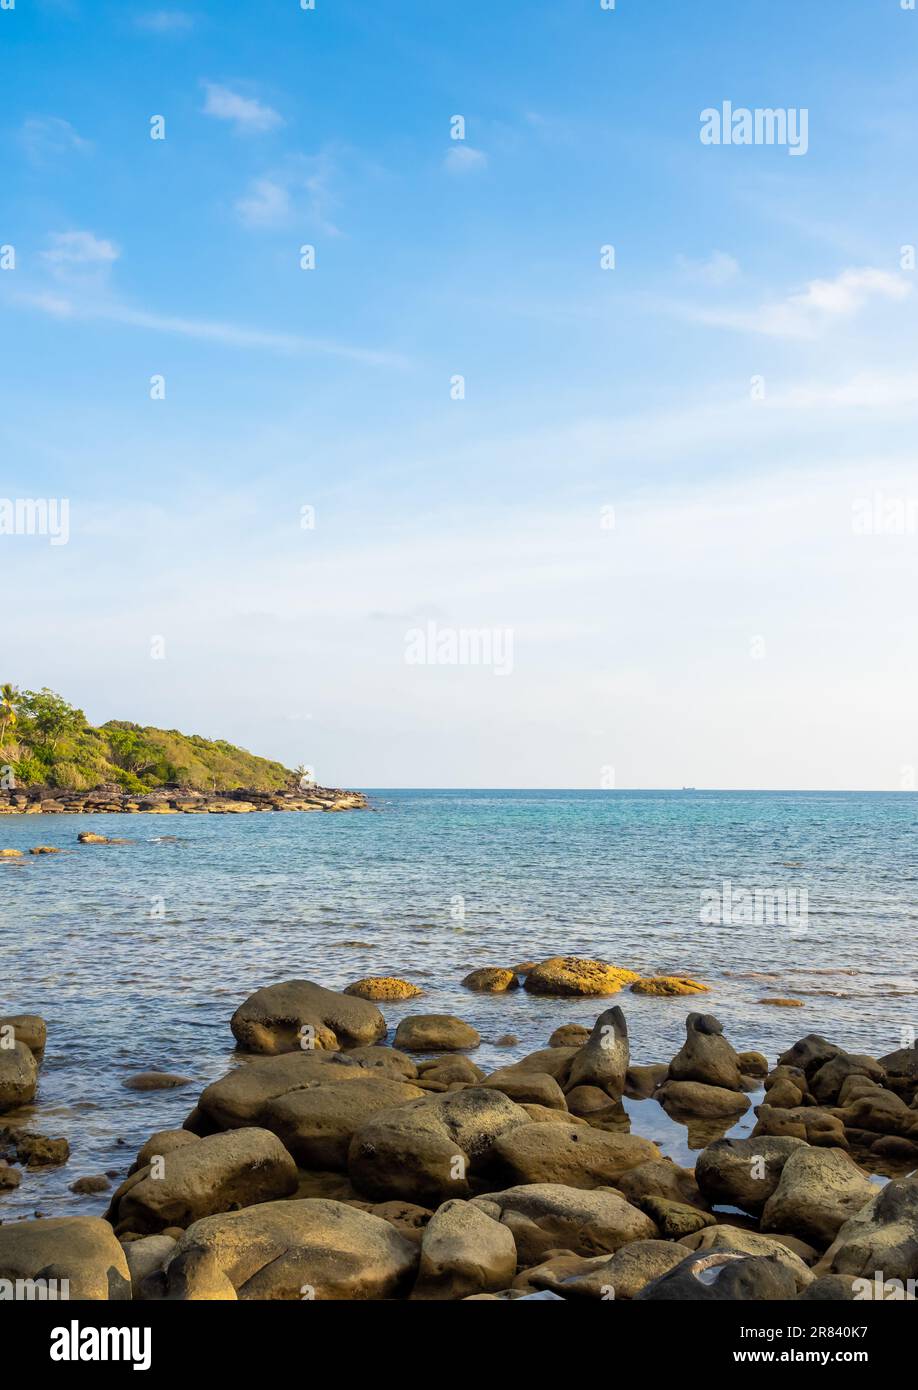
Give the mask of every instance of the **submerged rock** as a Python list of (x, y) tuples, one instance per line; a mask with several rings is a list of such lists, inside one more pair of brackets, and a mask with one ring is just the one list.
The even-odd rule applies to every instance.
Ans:
[(512, 969), (493, 967), (484, 967), (471, 971), (462, 981), (463, 986), (477, 992), (492, 993), (500, 993), (519, 988), (519, 980)]
[(663, 975), (638, 979), (631, 986), (631, 992), (646, 996), (669, 997), (683, 996), (708, 991), (709, 987), (688, 977)]
[(395, 1046), (412, 1051), (441, 1051), (475, 1049), (481, 1044), (480, 1035), (471, 1025), (460, 1019), (446, 1014), (410, 1015), (399, 1023), (394, 1040)]

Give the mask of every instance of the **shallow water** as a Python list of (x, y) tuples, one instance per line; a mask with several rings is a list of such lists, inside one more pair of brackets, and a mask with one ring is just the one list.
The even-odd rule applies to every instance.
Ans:
[[(679, 1047), (690, 1008), (716, 1013), (736, 1047), (774, 1055), (807, 1032), (820, 1032), (854, 1050), (880, 1055), (900, 1047), (918, 1019), (915, 953), (918, 799), (908, 794), (549, 792), (374, 792), (370, 812), (225, 816), (6, 816), (0, 819), (0, 848), (55, 844), (69, 853), (0, 863), (0, 920), (4, 966), (0, 1013), (38, 1012), (48, 1021), (49, 1041), (36, 1104), (1, 1120), (69, 1137), (73, 1156), (64, 1168), (24, 1173), (21, 1189), (0, 1198), (0, 1217), (103, 1210), (105, 1197), (76, 1197), (66, 1189), (77, 1176), (127, 1167), (150, 1132), (180, 1125), (202, 1087), (234, 1062), (228, 1017), (251, 990), (283, 978), (307, 977), (336, 988), (369, 973), (401, 974), (424, 987), (423, 998), (383, 1008), (392, 1028), (406, 1012), (452, 1012), (472, 1021), (485, 1040), (474, 1059), (489, 1069), (543, 1045), (559, 1022), (591, 1023), (607, 1002), (538, 998), (520, 990), (501, 996), (472, 995), (459, 984), (469, 969), (561, 954), (596, 956), (644, 973), (686, 973), (711, 985), (710, 994), (672, 1001), (621, 993), (635, 1063), (668, 1060)], [(701, 922), (702, 892), (720, 893), (723, 882), (756, 889), (807, 890), (806, 921)], [(633, 1126), (682, 1162), (688, 1157), (685, 1130), (669, 1121), (655, 1102), (629, 1103)], [(177, 1071), (195, 1082), (186, 1088), (144, 1094), (123, 1089), (123, 1078), (149, 1068)], [(87, 829), (132, 840), (125, 846), (76, 846), (77, 833)], [(756, 1002), (773, 995), (801, 998), (804, 1008), (779, 1009)], [(495, 1046), (507, 1032), (520, 1039), (514, 1047)], [(748, 1132), (755, 1120), (750, 1112), (735, 1132)]]

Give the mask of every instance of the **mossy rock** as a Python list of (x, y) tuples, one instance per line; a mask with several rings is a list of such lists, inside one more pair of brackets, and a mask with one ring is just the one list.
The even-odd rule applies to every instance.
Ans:
[(396, 1001), (419, 996), (423, 992), (419, 986), (397, 977), (379, 976), (362, 978), (347, 986), (343, 992), (348, 995), (374, 1001)]
[(569, 996), (601, 996), (613, 994), (621, 990), (623, 986), (640, 978), (637, 973), (599, 961), (569, 956), (559, 956), (540, 962), (525, 977), (525, 988), (530, 992), (546, 995)]
[(640, 995), (663, 997), (674, 997), (694, 994), (708, 991), (709, 987), (688, 977), (667, 975), (638, 979), (631, 985), (631, 991)]

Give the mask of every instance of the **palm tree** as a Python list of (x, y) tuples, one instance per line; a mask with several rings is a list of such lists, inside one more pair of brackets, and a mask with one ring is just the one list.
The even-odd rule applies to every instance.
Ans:
[(17, 721), (17, 708), (19, 697), (19, 690), (10, 683), (0, 684), (0, 747), (2, 747), (7, 728), (13, 728)]

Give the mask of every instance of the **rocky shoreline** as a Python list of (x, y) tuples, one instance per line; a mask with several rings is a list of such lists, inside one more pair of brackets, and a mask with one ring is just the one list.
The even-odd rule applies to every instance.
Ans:
[(141, 794), (129, 792), (113, 783), (84, 791), (69, 790), (44, 786), (32, 786), (0, 790), (0, 814), (207, 814), (300, 811), (340, 811), (366, 808), (368, 801), (363, 793), (315, 786), (296, 790), (270, 791), (242, 788), (222, 791), (204, 792), (194, 788), (170, 785)]
[[(309, 980), (290, 980), (260, 989), (239, 1005), (230, 1021), (239, 1062), (189, 1105), (176, 1103), (176, 1126), (150, 1135), (99, 1216), (30, 1219), (0, 1224), (0, 1280), (65, 1279), (68, 1298), (160, 1300), (393, 1299), (434, 1300), (844, 1300), (915, 1297), (918, 1268), (918, 1046), (873, 1059), (811, 1033), (774, 1058), (734, 1048), (712, 1014), (689, 1013), (682, 1049), (669, 1062), (634, 1063), (623, 1009), (604, 1008), (591, 1029), (565, 1022), (533, 1053), (487, 1074), (472, 1060), (480, 1035), (460, 1017), (419, 1012), (402, 1018), (392, 1040), (378, 1003), (420, 994), (412, 982), (374, 975), (335, 992)], [(539, 995), (599, 997), (648, 983), (607, 963), (559, 957), (468, 975), (466, 988), (499, 993), (519, 986)], [(0, 1112), (12, 1112), (34, 1100), (47, 1042), (45, 1023), (34, 1014), (0, 1018)], [(28, 1180), (30, 1168), (68, 1161), (67, 1144), (10, 1124), (0, 1130), (0, 1195)], [(622, 1098), (656, 1101), (694, 1135), (695, 1167), (681, 1167), (633, 1129)], [(174, 1088), (179, 1102), (188, 1078), (153, 1072), (130, 1079), (134, 1089)], [(750, 1138), (723, 1138), (764, 1087)], [(107, 1192), (112, 1174), (77, 1177), (73, 1191)], [(662, 996), (704, 989), (682, 978), (682, 988), (637, 990)]]

